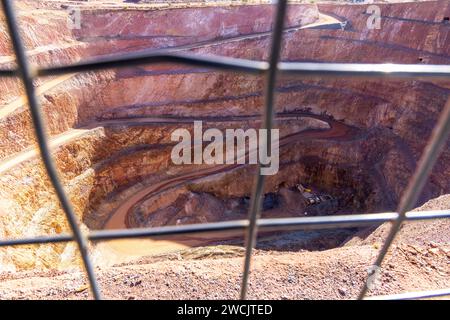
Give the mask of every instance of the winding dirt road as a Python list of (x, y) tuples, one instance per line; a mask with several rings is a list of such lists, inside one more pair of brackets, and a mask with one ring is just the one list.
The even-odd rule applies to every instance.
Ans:
[[(127, 228), (126, 218), (129, 211), (138, 204), (154, 194), (182, 184), (220, 173), (232, 170), (243, 165), (237, 164), (233, 165), (218, 165), (177, 176), (144, 188), (125, 201), (113, 212), (104, 226), (105, 229)], [(141, 240), (120, 240), (113, 246), (113, 242), (99, 244), (97, 248), (102, 248), (103, 253), (118, 253), (120, 257), (119, 261), (123, 261), (125, 257), (139, 256), (150, 253), (165, 252), (182, 247), (200, 244), (214, 240), (211, 235), (206, 234), (199, 237), (186, 238), (184, 242)], [(353, 139), (356, 129), (334, 120), (318, 115), (302, 113), (286, 113), (277, 115), (278, 119), (314, 118), (329, 123), (329, 129), (306, 130), (281, 137), (280, 142), (280, 147), (302, 140), (327, 139), (337, 140), (342, 139)], [(53, 137), (49, 140), (52, 150), (67, 143), (90, 133), (92, 128), (119, 125), (140, 125), (160, 123), (191, 123), (195, 120), (204, 120), (200, 118), (147, 117), (143, 118), (105, 120), (91, 123), (82, 128), (72, 129)], [(270, 36), (271, 32), (263, 32), (238, 36), (225, 39), (221, 39), (168, 48), (171, 51), (180, 51), (218, 45), (225, 43), (254, 39)], [(29, 147), (20, 152), (14, 154), (0, 162), (0, 175), (5, 173), (22, 163), (38, 157), (38, 152), (34, 147)], [(283, 31), (287, 33), (310, 28), (340, 28), (342, 22), (328, 15), (320, 14), (318, 21), (309, 25), (292, 27)], [(37, 88), (37, 94), (41, 95), (55, 88), (76, 75), (67, 74), (45, 82)], [(19, 108), (25, 104), (25, 98), (22, 96), (0, 107), (0, 119), (5, 118)], [(260, 115), (253, 116), (217, 117), (205, 119), (210, 122), (259, 120)], [(13, 58), (9, 57), (0, 57), (0, 64), (12, 62)], [(45, 54), (44, 48), (35, 49), (31, 54)]]
[[(185, 248), (203, 246), (219, 241), (230, 239), (244, 238), (242, 232), (229, 231), (218, 233), (206, 233), (165, 237), (159, 237), (155, 239), (133, 239), (117, 240), (99, 243), (95, 248), (95, 255), (99, 264), (106, 265), (128, 262), (141, 257), (177, 251)], [(247, 164), (238, 164), (228, 165), (213, 165), (207, 168), (186, 173), (145, 187), (138, 191), (119, 205), (111, 214), (103, 229), (120, 229), (128, 227), (128, 214), (133, 208), (152, 196), (178, 186), (220, 173), (232, 170)], [(328, 123), (330, 129), (310, 129), (290, 134), (280, 138), (280, 148), (302, 140), (352, 140), (360, 133), (359, 129), (342, 123), (324, 116), (300, 112), (298, 113), (291, 112), (277, 115), (277, 119), (313, 118)], [(256, 119), (260, 116), (240, 116), (242, 117), (216, 118), (216, 121), (235, 121), (248, 121), (250, 117)], [(158, 118), (157, 122), (167, 121), (174, 122), (179, 120), (172, 118)], [(143, 119), (129, 119), (137, 123), (148, 122), (149, 118)], [(180, 118), (181, 123), (188, 121), (192, 123), (194, 119)], [(267, 234), (264, 238), (274, 236)], [(113, 120), (113, 122), (124, 121), (124, 120)]]
[[(104, 226), (104, 229), (120, 229), (130, 227), (127, 223), (127, 215), (135, 206), (156, 193), (203, 178), (235, 169), (239, 167), (245, 166), (245, 164), (226, 164), (222, 165), (217, 165), (178, 176), (144, 188), (139, 191), (122, 203), (115, 211), (111, 213), (110, 217)], [(326, 122), (331, 127), (328, 129), (315, 129), (305, 130), (281, 137), (279, 143), (280, 148), (292, 143), (302, 140), (312, 140), (329, 139), (336, 140), (353, 139), (357, 129), (353, 127), (346, 125), (341, 122), (319, 115), (304, 113), (284, 113), (277, 115), (276, 119), (287, 119), (310, 118), (317, 119)], [(185, 118), (178, 120), (174, 118), (170, 118), (171, 123), (179, 121), (184, 123), (187, 121), (192, 123), (194, 119)], [(250, 117), (242, 117), (241, 121), (247, 121)], [(220, 121), (227, 121), (227, 118), (221, 118)], [(256, 150), (248, 150), (246, 156), (251, 152)], [(160, 118), (161, 121), (168, 121), (164, 118)], [(234, 117), (235, 120), (240, 117)], [(251, 116), (252, 118), (257, 116)]]
[[(272, 35), (270, 30), (269, 32), (262, 32), (229, 37), (224, 39), (212, 40), (184, 45), (162, 48), (157, 49), (164, 49), (171, 52), (183, 51), (219, 45), (227, 43), (255, 39)], [(337, 29), (341, 27), (341, 21), (331, 16), (323, 14), (319, 14), (319, 18), (316, 22), (302, 26), (296, 26), (284, 29), (284, 33), (288, 33), (304, 29), (323, 28), (332, 28)], [(36, 90), (37, 95), (39, 96), (55, 88), (76, 75), (77, 74), (66, 74), (44, 82)], [(0, 119), (7, 116), (20, 107), (24, 106), (26, 103), (26, 97), (23, 95), (3, 105), (0, 105)], [(61, 49), (65, 49), (82, 45), (79, 43), (66, 43), (68, 44), (48, 45), (26, 51), (28, 55), (32, 56), (40, 54), (46, 54), (52, 50)], [(10, 63), (15, 61), (15, 56), (0, 56), (0, 64)], [(109, 56), (111, 55), (109, 54), (91, 57), (91, 59)]]

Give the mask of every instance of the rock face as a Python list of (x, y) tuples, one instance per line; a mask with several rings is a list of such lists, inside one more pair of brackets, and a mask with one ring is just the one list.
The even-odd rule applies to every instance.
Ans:
[[(230, 220), (246, 219), (249, 209), (250, 197), (228, 197), (223, 199), (216, 197), (209, 193), (201, 193), (177, 189), (166, 193), (151, 197), (140, 203), (134, 206), (133, 210), (128, 213), (126, 223), (126, 227), (158, 227), (168, 225), (176, 225), (198, 223), (207, 223)], [(262, 217), (266, 218), (302, 216), (306, 216), (307, 203), (305, 198), (293, 188), (282, 188), (276, 193), (270, 193), (266, 194), (263, 200)], [(310, 207), (309, 211), (315, 210)]]
[[(234, 166), (216, 169), (212, 166), (175, 166), (170, 158), (172, 148), (171, 133), (178, 128), (192, 129), (193, 120), (203, 120), (205, 128), (259, 128), (259, 117), (264, 101), (264, 80), (260, 77), (181, 65), (157, 64), (37, 79), (36, 85), (52, 141), (53, 155), (76, 212), (88, 229), (104, 228), (117, 212), (123, 212), (118, 225), (143, 226), (208, 222), (244, 217), (248, 207), (245, 202), (252, 190), (254, 166)], [(268, 208), (264, 214), (271, 217), (304, 215), (305, 206), (292, 187), (301, 182), (339, 198), (337, 212), (354, 213), (393, 210), (413, 171), (450, 92), (450, 82), (331, 79), (302, 79), (281, 76), (277, 84), (277, 123), (283, 143), (280, 150), (280, 172), (267, 178), (265, 194), (276, 194), (280, 201), (278, 208)], [(187, 8), (152, 10), (144, 5), (129, 8), (119, 5), (113, 8), (91, 5), (80, 6), (80, 28), (73, 29), (67, 22), (71, 11), (43, 1), (38, 11), (25, 1), (20, 15), (23, 37), (33, 63), (40, 66), (70, 63), (105, 55), (153, 49), (163, 49), (179, 53), (226, 56), (258, 60), (268, 59), (274, 7), (269, 5)], [(425, 3), (379, 4), (382, 14), (381, 29), (367, 30), (367, 5), (303, 4), (291, 5), (286, 21), (281, 60), (292, 61), (449, 64), (450, 60), (449, 25), (444, 18), (450, 15), (449, 1), (431, 1)], [(0, 237), (12, 238), (65, 232), (68, 228), (33, 146), (34, 134), (19, 80), (2, 78), (0, 104)], [(5, 268), (43, 268), (58, 265), (72, 253), (69, 245), (1, 250), (0, 263)], [(420, 202), (450, 192), (450, 141), (440, 158)], [(0, 62), (4, 68), (15, 65), (7, 33), (2, 25), (0, 29)], [(347, 22), (344, 29), (335, 25), (341, 22)]]

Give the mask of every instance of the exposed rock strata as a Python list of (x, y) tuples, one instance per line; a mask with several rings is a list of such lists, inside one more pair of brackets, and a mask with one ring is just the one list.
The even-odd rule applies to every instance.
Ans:
[[(155, 182), (183, 173), (184, 168), (175, 168), (170, 161), (170, 133), (176, 128), (191, 124), (139, 123), (144, 118), (168, 116), (175, 117), (224, 117), (208, 125), (221, 127), (258, 127), (258, 121), (244, 121), (245, 125), (230, 121), (230, 117), (259, 115), (263, 102), (263, 82), (261, 78), (179, 65), (153, 65), (41, 79), (36, 84), (53, 141), (61, 141), (52, 153), (79, 216), (89, 228), (101, 228), (114, 210), (126, 197)], [(265, 192), (275, 192), (300, 182), (319, 187), (340, 199), (345, 212), (392, 210), (399, 199), (449, 94), (450, 84), (446, 82), (326, 80), (281, 77), (278, 84), (277, 112), (282, 113), (296, 112), (323, 116), (355, 129), (346, 139), (297, 140), (281, 150), (281, 165), (279, 174), (268, 179)], [(29, 49), (32, 62), (41, 65), (68, 63), (111, 53), (172, 47), (176, 52), (227, 56), (262, 60), (267, 59), (273, 7), (269, 6), (164, 10), (159, 11), (90, 9), (82, 12), (82, 30), (70, 30), (67, 26), (67, 12), (63, 10), (39, 10), (31, 15), (26, 10), (22, 16), (25, 43)], [(370, 31), (366, 29), (365, 5), (297, 5), (291, 7), (286, 27), (295, 27), (320, 21), (319, 12), (348, 23), (345, 29), (291, 29), (285, 33), (282, 56), (283, 61), (386, 62), (403, 63), (448, 64), (450, 60), (449, 27), (442, 19), (450, 14), (448, 1), (428, 3), (407, 4), (380, 4), (383, 15), (383, 29)], [(13, 237), (60, 233), (68, 229), (39, 160), (30, 152), (34, 139), (29, 113), (20, 94), (22, 89), (17, 79), (0, 79), (2, 94), (0, 98), (0, 157), (3, 161), (0, 167), (0, 237)], [(254, 168), (247, 166), (189, 182), (180, 194), (205, 193), (223, 199), (249, 196)], [(70, 247), (60, 246), (41, 246), (37, 249), (8, 249), (3, 257), (5, 266), (24, 268), (47, 267), (60, 263), (61, 256), (71, 256)], [(450, 186), (450, 144), (447, 144), (420, 201), (449, 192)], [(283, 135), (307, 129), (317, 129), (317, 123), (298, 121), (279, 120)], [(0, 62), (4, 68), (13, 65), (7, 34), (3, 27), (0, 31)], [(193, 28), (192, 17), (205, 17), (204, 29)], [(102, 22), (113, 17), (115, 24), (110, 28)], [(155, 23), (143, 23), (150, 17)], [(180, 22), (173, 25), (170, 16)]]

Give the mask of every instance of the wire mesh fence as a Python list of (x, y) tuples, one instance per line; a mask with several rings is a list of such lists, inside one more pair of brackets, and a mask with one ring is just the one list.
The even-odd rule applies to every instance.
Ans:
[[(240, 298), (245, 299), (247, 295), (252, 253), (258, 231), (330, 229), (337, 228), (375, 225), (386, 222), (391, 222), (391, 229), (374, 263), (374, 267), (380, 267), (402, 223), (407, 221), (450, 218), (450, 210), (411, 212), (447, 140), (450, 130), (450, 99), (448, 100), (414, 172), (395, 212), (309, 217), (266, 219), (260, 218), (261, 202), (264, 186), (264, 177), (261, 173), (262, 164), (258, 164), (258, 173), (255, 178), (254, 188), (251, 199), (248, 219), (223, 222), (149, 228), (90, 231), (86, 236), (82, 233), (76, 215), (60, 181), (50, 152), (46, 131), (33, 81), (37, 77), (62, 74), (167, 62), (199, 66), (234, 72), (262, 75), (266, 79), (265, 102), (262, 124), (263, 129), (273, 128), (276, 80), (278, 74), (291, 74), (304, 78), (312, 77), (333, 78), (351, 77), (356, 78), (444, 79), (450, 80), (450, 66), (442, 65), (364, 64), (280, 62), (280, 55), (284, 22), (288, 1), (280, 0), (277, 4), (269, 61), (265, 62), (233, 58), (178, 54), (162, 51), (122, 55), (114, 57), (102, 58), (80, 63), (35, 69), (29, 64), (23, 43), (19, 33), (19, 26), (11, 0), (2, 0), (2, 5), (17, 62), (17, 68), (0, 70), (0, 77), (20, 77), (24, 86), (41, 157), (58, 199), (69, 223), (72, 233), (52, 236), (0, 240), (0, 247), (70, 242), (75, 241), (78, 246), (94, 299), (101, 299), (101, 293), (88, 249), (88, 241), (101, 241), (117, 239), (152, 237), (210, 232), (239, 231), (246, 231), (246, 244)], [(450, 295), (450, 288), (431, 291), (405, 293), (394, 295), (371, 297), (369, 299), (413, 299), (437, 297)], [(368, 282), (365, 281), (358, 298), (365, 299), (368, 289)], [(375, 274), (375, 268), (367, 274), (367, 279)]]

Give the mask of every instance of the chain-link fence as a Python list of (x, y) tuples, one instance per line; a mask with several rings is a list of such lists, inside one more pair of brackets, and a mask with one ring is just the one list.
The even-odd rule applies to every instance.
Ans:
[[(94, 298), (101, 299), (101, 293), (88, 251), (88, 241), (100, 241), (130, 238), (141, 238), (234, 230), (246, 230), (246, 250), (241, 289), (241, 299), (246, 299), (252, 254), (258, 231), (327, 229), (376, 225), (385, 222), (391, 222), (391, 229), (374, 263), (367, 276), (367, 280), (376, 275), (401, 225), (405, 221), (450, 218), (450, 210), (411, 212), (447, 140), (450, 130), (450, 98), (448, 101), (436, 125), (414, 173), (401, 199), (396, 212), (365, 214), (266, 219), (259, 218), (265, 177), (260, 173), (263, 165), (259, 164), (250, 207), (248, 219), (213, 223), (133, 229), (92, 231), (85, 236), (81, 231), (71, 204), (58, 177), (58, 173), (51, 156), (44, 124), (33, 81), (36, 77), (132, 66), (167, 62), (199, 66), (232, 72), (255, 74), (266, 77), (265, 104), (262, 125), (262, 129), (271, 129), (273, 125), (275, 89), (277, 74), (289, 74), (304, 78), (313, 77), (340, 78), (344, 77), (359, 78), (442, 79), (450, 80), (450, 66), (441, 65), (361, 64), (322, 63), (287, 63), (279, 61), (285, 15), (287, 8), (287, 0), (280, 0), (277, 5), (269, 61), (265, 62), (223, 57), (211, 57), (182, 54), (175, 54), (164, 51), (123, 55), (74, 64), (35, 69), (29, 64), (21, 38), (12, 0), (1, 0), (17, 63), (17, 69), (0, 70), (0, 77), (20, 77), (25, 89), (41, 157), (72, 231), (72, 235), (62, 234), (51, 236), (5, 240), (0, 240), (0, 247), (68, 242), (75, 241), (78, 246)], [(436, 297), (450, 295), (450, 288), (432, 291), (416, 292), (370, 298), (397, 299), (412, 299)], [(358, 298), (364, 299), (368, 290), (369, 281), (365, 281)], [(271, 141), (269, 136), (266, 141)]]

